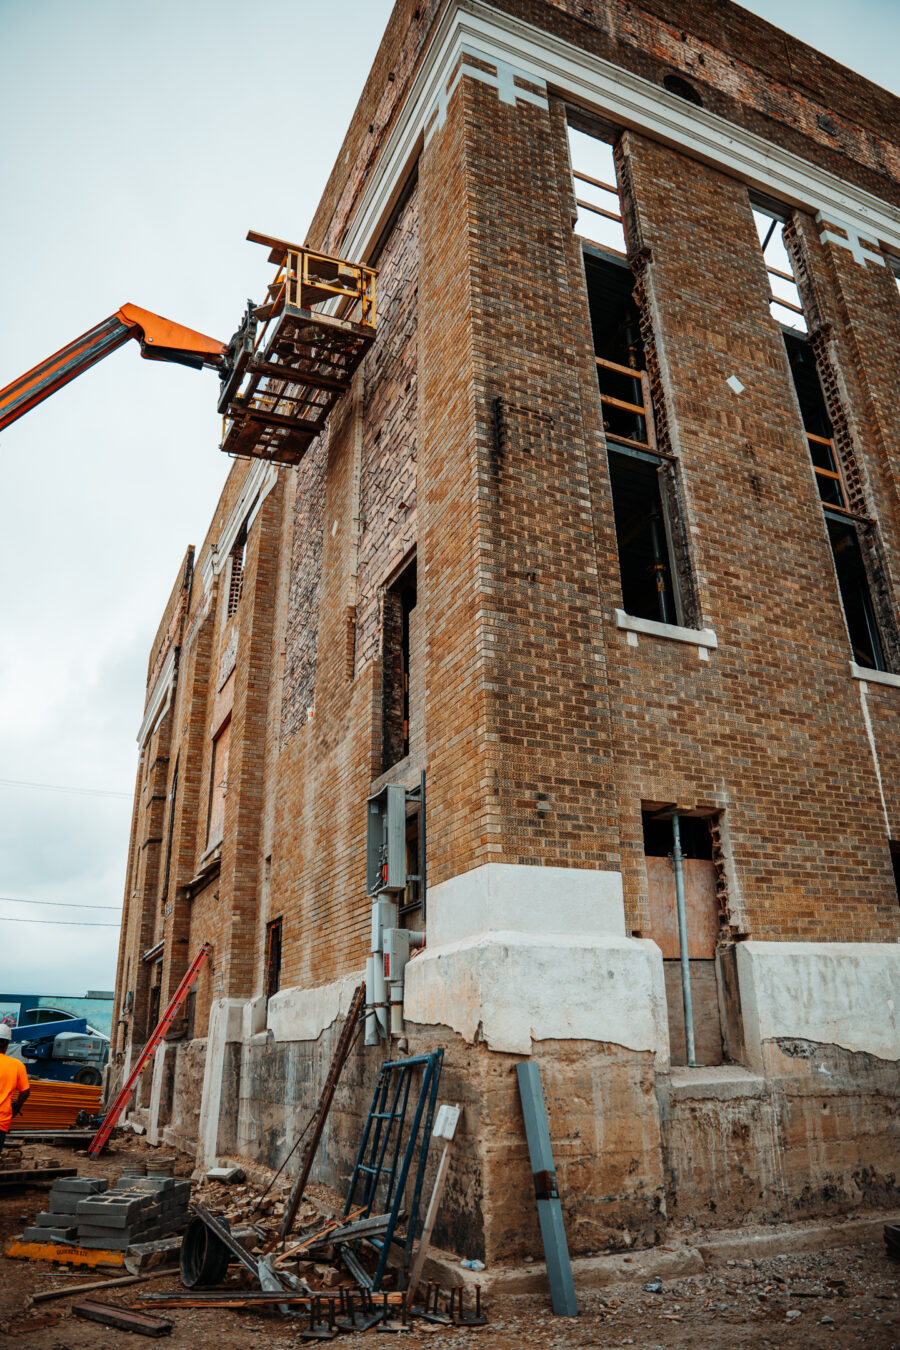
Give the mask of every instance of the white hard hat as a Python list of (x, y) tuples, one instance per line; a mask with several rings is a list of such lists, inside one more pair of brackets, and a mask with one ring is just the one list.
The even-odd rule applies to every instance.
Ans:
[(11, 1042), (11, 1035), (12, 1035), (10, 1026), (6, 1023), (0, 1023), (0, 1041)]

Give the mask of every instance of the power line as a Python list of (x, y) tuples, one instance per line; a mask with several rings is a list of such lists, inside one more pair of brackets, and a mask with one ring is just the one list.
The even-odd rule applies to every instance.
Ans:
[(106, 922), (64, 921), (42, 920), (36, 920), (12, 918), (5, 917), (0, 917), (0, 925), (10, 922), (14, 922), (26, 924), (31, 924), (57, 926), (99, 926), (121, 928), (121, 924)]
[(102, 910), (113, 910), (120, 914), (122, 909), (118, 906), (95, 905), (87, 903), (79, 904), (64, 902), (53, 902), (25, 899), (16, 897), (0, 896), (0, 901), (23, 904), (76, 908), (90, 908)]
[(70, 786), (20, 780), (11, 780), (0, 777), (0, 786), (41, 790), (82, 795), (88, 795), (109, 798), (130, 799), (132, 794), (128, 793), (109, 790)]

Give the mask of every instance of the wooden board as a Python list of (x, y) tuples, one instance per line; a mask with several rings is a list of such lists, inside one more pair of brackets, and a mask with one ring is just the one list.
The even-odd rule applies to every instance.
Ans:
[[(686, 916), (690, 959), (712, 959), (715, 955), (719, 927), (715, 869), (713, 863), (705, 860), (685, 859), (683, 865)], [(664, 959), (677, 959), (680, 955), (675, 890), (674, 870), (668, 857), (646, 857), (650, 919), (649, 935), (660, 948)]]

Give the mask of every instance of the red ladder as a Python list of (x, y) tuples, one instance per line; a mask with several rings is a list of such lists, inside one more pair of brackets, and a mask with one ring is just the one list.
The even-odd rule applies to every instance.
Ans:
[(107, 1142), (113, 1130), (148, 1062), (165, 1036), (212, 950), (211, 943), (204, 943), (179, 985), (171, 1001), (147, 1042), (126, 1082), (119, 1092), (88, 1148), (88, 1154), (99, 1154)]

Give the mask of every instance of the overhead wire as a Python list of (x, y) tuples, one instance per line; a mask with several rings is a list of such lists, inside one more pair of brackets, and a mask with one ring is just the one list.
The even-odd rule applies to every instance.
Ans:
[(0, 778), (0, 786), (7, 787), (16, 787), (37, 790), (42, 790), (65, 793), (123, 799), (131, 799), (132, 794), (111, 790), (45, 783), (41, 782)]
[(97, 905), (86, 902), (79, 904), (71, 902), (58, 902), (34, 900), (17, 897), (0, 896), (0, 901), (14, 903), (33, 905), (41, 905), (57, 907), (81, 908), (91, 908), (97, 910), (113, 910), (118, 913), (122, 912), (120, 906)]

